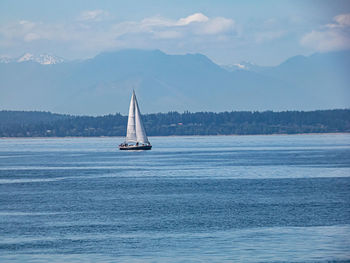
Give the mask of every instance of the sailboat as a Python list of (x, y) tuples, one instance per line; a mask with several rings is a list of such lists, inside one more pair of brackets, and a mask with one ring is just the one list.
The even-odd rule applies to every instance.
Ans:
[(119, 145), (119, 150), (151, 150), (152, 146), (149, 141), (146, 134), (141, 117), (139, 108), (136, 97), (135, 92), (133, 91), (130, 104), (129, 111), (127, 129), (127, 133), (125, 141)]

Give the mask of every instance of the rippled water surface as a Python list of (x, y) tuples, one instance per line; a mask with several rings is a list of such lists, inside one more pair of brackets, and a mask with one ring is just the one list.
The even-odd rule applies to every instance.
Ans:
[(323, 135), (170, 137), (149, 138), (154, 146), (151, 151), (126, 152), (117, 150), (117, 146), (124, 138), (8, 139), (0, 139), (0, 262), (246, 262), (350, 262), (350, 135), (342, 134)]

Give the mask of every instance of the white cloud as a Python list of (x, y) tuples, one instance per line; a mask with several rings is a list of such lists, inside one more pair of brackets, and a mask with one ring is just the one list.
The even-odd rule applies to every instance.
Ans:
[(318, 51), (324, 52), (338, 50), (342, 50), (349, 49), (350, 47), (350, 39), (349, 35), (345, 34), (344, 33), (337, 30), (329, 30), (325, 31), (313, 31), (307, 34), (301, 39), (301, 43), (305, 46), (308, 46), (313, 48), (317, 50)]
[(40, 39), (40, 35), (39, 35), (35, 33), (29, 33), (24, 36), (24, 40), (27, 42), (30, 42), (35, 40)]
[(277, 39), (283, 37), (287, 32), (283, 30), (280, 30), (276, 31), (270, 31), (260, 32), (256, 33), (255, 37), (255, 41), (258, 43), (262, 43)]
[(218, 34), (228, 32), (235, 29), (235, 25), (234, 20), (221, 17), (218, 17), (207, 21), (200, 29), (198, 32), (198, 33), (203, 34)]
[(183, 34), (181, 32), (175, 31), (163, 31), (159, 32), (154, 32), (154, 36), (155, 38), (164, 39), (174, 39), (183, 37)]
[(180, 18), (177, 22), (176, 24), (182, 26), (187, 25), (193, 22), (205, 22), (209, 21), (209, 18), (201, 13), (196, 13), (194, 14), (189, 16), (185, 18)]
[(127, 21), (115, 23), (111, 20), (103, 24), (103, 26), (99, 23), (90, 23), (101, 19), (107, 14), (102, 10), (92, 10), (81, 13), (78, 20), (64, 23), (47, 23), (22, 20), (15, 23), (4, 25), (0, 25), (0, 47), (8, 49), (15, 47), (26, 49), (29, 46), (38, 48), (43, 47), (45, 52), (51, 52), (53, 51), (44, 49), (48, 46), (65, 50), (76, 51), (83, 53), (95, 54), (104, 50), (120, 48), (153, 48), (186, 46), (195, 46), (199, 43), (203, 43), (225, 41), (226, 37), (237, 32), (235, 22), (231, 19), (220, 17), (216, 17), (210, 18), (201, 13), (197, 13), (178, 19), (170, 19), (159, 16), (149, 17), (139, 21)]
[(350, 49), (350, 14), (341, 14), (334, 17), (333, 19), (335, 23), (325, 25), (321, 30), (314, 30), (308, 33), (302, 37), (301, 41), (300, 41), (302, 45), (313, 48), (318, 51), (324, 52), (338, 50), (343, 50)]
[(334, 19), (339, 25), (344, 26), (350, 26), (350, 14), (340, 14), (342, 15), (337, 15)]
[(24, 27), (22, 28), (30, 29), (34, 27), (35, 27), (36, 23), (30, 21), (24, 20), (20, 20), (18, 24), (22, 26)]
[(20, 21), (17, 23), (13, 23), (0, 27), (0, 35), (2, 35), (4, 39), (14, 42), (19, 42), (23, 41), (26, 42), (30, 42), (38, 40), (68, 40), (75, 36), (72, 36), (69, 27), (63, 24), (45, 24), (41, 22), (24, 21)]
[(96, 10), (88, 10), (84, 11), (79, 15), (78, 20), (81, 21), (100, 21), (104, 18), (109, 16), (109, 14), (108, 12), (103, 10), (98, 9)]
[(231, 31), (235, 31), (235, 23), (232, 19), (228, 19), (223, 17), (208, 18), (208, 17), (201, 13), (195, 13), (195, 14), (176, 20), (167, 19), (159, 16), (144, 19), (139, 23), (135, 23), (134, 26), (140, 29), (139, 31), (152, 33), (156, 36), (169, 36), (169, 38), (183, 37), (190, 34), (201, 35), (210, 35), (221, 34), (226, 33)]
[(163, 42), (167, 40), (169, 45), (175, 44), (178, 46), (184, 44), (179, 42), (176, 43), (170, 42), (175, 40), (188, 42), (198, 42), (202, 38), (202, 42), (210, 40), (207, 38), (210, 37), (216, 41), (222, 41), (227, 34), (236, 33), (236, 29), (235, 22), (231, 19), (219, 17), (210, 18), (200, 13), (195, 13), (195, 14), (175, 20), (159, 16), (149, 17), (139, 21), (132, 21), (115, 24), (111, 29), (109, 33), (114, 36), (116, 40), (122, 40), (117, 44), (130, 42), (130, 47), (133, 47), (138, 44), (144, 44), (149, 48), (158, 48), (156, 40), (162, 40)]
[(164, 18), (160, 16), (156, 16), (154, 17), (146, 18), (144, 19), (140, 22), (135, 22), (133, 23), (136, 27), (139, 26), (143, 28), (163, 27), (170, 27), (175, 25), (176, 23), (173, 21), (169, 19)]

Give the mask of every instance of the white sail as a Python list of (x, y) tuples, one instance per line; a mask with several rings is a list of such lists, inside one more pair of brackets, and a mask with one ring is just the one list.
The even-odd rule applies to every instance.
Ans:
[(137, 141), (136, 133), (135, 120), (135, 103), (134, 101), (135, 95), (133, 91), (132, 95), (129, 110), (128, 120), (127, 129), (127, 133), (125, 142), (128, 143), (136, 143)]
[(127, 130), (127, 134), (125, 142), (128, 143), (136, 143), (136, 142), (144, 144), (149, 144), (148, 138), (147, 138), (143, 124), (135, 93), (133, 91), (132, 95), (129, 109), (129, 113)]
[(134, 94), (135, 112), (135, 120), (136, 132), (137, 142), (145, 144), (149, 144), (148, 138), (147, 138), (146, 134), (141, 117), (141, 116), (137, 101), (136, 97)]

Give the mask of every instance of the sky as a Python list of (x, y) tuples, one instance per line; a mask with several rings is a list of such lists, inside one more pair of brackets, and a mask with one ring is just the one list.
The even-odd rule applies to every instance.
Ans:
[(350, 49), (350, 0), (291, 0), (246, 0), (242, 1), (222, 0), (176, 0), (171, 1), (161, 0), (131, 0), (125, 1), (101, 0), (97, 1), (81, 0), (36, 0), (32, 1), (0, 0), (0, 56), (11, 57), (18, 57), (28, 52), (38, 55), (43, 53), (55, 55), (68, 60), (91, 58), (102, 52), (132, 48), (145, 49), (158, 49), (169, 54), (202, 53), (218, 64), (225, 65), (235, 64), (244, 61), (264, 66), (278, 65), (288, 58), (298, 55), (308, 55), (318, 52), (325, 52)]

